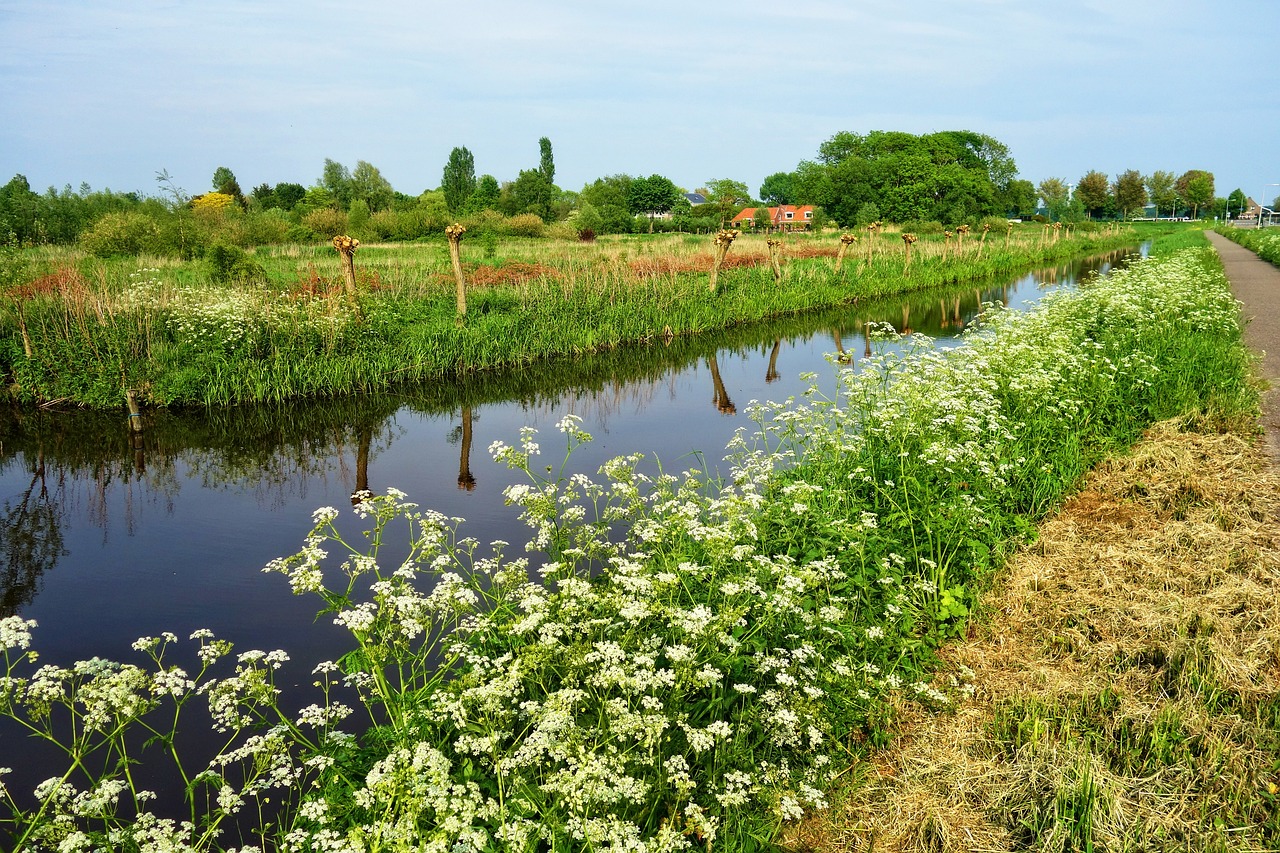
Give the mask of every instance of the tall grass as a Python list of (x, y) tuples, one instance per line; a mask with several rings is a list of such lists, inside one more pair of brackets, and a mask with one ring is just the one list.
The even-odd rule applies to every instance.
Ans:
[[(719, 329), (865, 298), (982, 278), (1135, 242), (1135, 233), (1089, 232), (1044, 247), (1030, 230), (1018, 232), (1009, 249), (943, 259), (938, 239), (922, 238), (908, 278), (904, 277), (901, 241), (886, 233), (873, 260), (833, 269), (838, 237), (789, 236), (781, 284), (771, 274), (763, 237), (743, 237), (728, 256), (717, 293), (707, 292), (712, 245), (672, 234), (597, 241), (593, 244), (507, 240), (493, 259), (484, 247), (462, 243), (470, 288), (466, 321), (457, 325), (454, 287), (444, 243), (361, 247), (357, 260), (362, 292), (358, 313), (345, 304), (336, 253), (316, 247), (264, 247), (253, 257), (266, 276), (262, 282), (214, 283), (204, 262), (159, 264), (139, 258), (140, 268), (41, 249), (29, 267), (45, 273), (8, 291), (0, 304), (0, 362), (18, 398), (30, 402), (61, 400), (94, 407), (117, 407), (128, 388), (153, 405), (204, 405), (265, 402), (384, 389), (397, 383), (510, 366)], [(25, 324), (32, 355), (27, 357), (20, 327)]]
[[(15, 617), (1, 623), (6, 667), (3, 711), (68, 753), (68, 771), (30, 796), (8, 791), (17, 847), (154, 849), (153, 838), (215, 850), (220, 826), (266, 800), (286, 802), (279, 824), (257, 826), (262, 845), (292, 850), (753, 850), (765, 847), (781, 825), (825, 804), (826, 788), (846, 767), (892, 737), (894, 710), (914, 703), (943, 707), (951, 700), (929, 676), (936, 647), (964, 629), (978, 590), (1005, 553), (1099, 456), (1130, 443), (1153, 419), (1194, 411), (1204, 420), (1246, 418), (1256, 406), (1232, 299), (1212, 251), (1202, 247), (1159, 256), (1052, 299), (1030, 314), (991, 312), (964, 348), (940, 353), (922, 339), (904, 356), (880, 356), (841, 374), (839, 395), (756, 407), (759, 431), (734, 439), (723, 482), (701, 469), (645, 474), (634, 454), (605, 463), (599, 480), (563, 476), (557, 462), (591, 439), (572, 416), (560, 422), (549, 467), (533, 429), (489, 452), (525, 478), (506, 493), (529, 527), (533, 561), (466, 538), (457, 521), (414, 507), (400, 492), (363, 496), (352, 525), (334, 508), (321, 508), (300, 552), (268, 565), (352, 633), (351, 653), (316, 667), (317, 704), (294, 714), (276, 705), (274, 680), (285, 653), (245, 652), (229, 663), (230, 645), (200, 633), (191, 652), (173, 637), (139, 639), (142, 667), (98, 663), (37, 669), (28, 652), (35, 626)], [(116, 754), (116, 731), (165, 704), (199, 700), (230, 739), (225, 753), (192, 778), (190, 821), (162, 824), (124, 762), (101, 774), (81, 772)], [(1094, 814), (1092, 769), (1081, 763), (1063, 812)], [(67, 744), (49, 721), (66, 715), (103, 738)], [(183, 654), (198, 658), (198, 679), (174, 669)]]

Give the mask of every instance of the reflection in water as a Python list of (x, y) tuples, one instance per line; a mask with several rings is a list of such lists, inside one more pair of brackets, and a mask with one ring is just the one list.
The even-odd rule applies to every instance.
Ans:
[(471, 471), (470, 462), (473, 428), (472, 422), (473, 418), (472, 407), (465, 405), (462, 409), (462, 422), (460, 428), (460, 452), (459, 471), (457, 479), (458, 488), (470, 492), (476, 488), (476, 481)]
[(719, 369), (717, 354), (711, 354), (707, 358), (713, 384), (713, 403), (718, 411), (722, 414), (736, 414), (737, 409), (727, 394)]
[(61, 480), (52, 495), (48, 486), (43, 453), (37, 451), (30, 481), (17, 499), (4, 501), (0, 531), (0, 552), (4, 558), (4, 565), (0, 569), (0, 618), (11, 616), (34, 600), (41, 576), (55, 566), (60, 558), (67, 553), (64, 547), (58, 496)]

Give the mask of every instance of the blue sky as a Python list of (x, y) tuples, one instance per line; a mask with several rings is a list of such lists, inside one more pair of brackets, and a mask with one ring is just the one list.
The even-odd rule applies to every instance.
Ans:
[(836, 131), (973, 129), (1008, 144), (1024, 179), (1077, 179), (1092, 168), (1105, 172), (1204, 169), (1214, 172), (1219, 196), (1239, 186), (1250, 196), (1280, 194), (1280, 134), (1280, 4), (1270, 0), (1185, 0), (834, 2), (826, 0), (614, 3), (597, 0), (463, 0), (459, 2), (151, 2), (147, 0), (0, 1), (0, 92), (0, 183), (21, 172), (37, 190), (67, 184), (156, 193), (155, 172), (165, 168), (189, 193), (208, 191), (215, 167), (231, 167), (246, 191), (261, 183), (315, 183), (326, 157), (353, 167), (358, 159), (375, 164), (398, 191), (414, 194), (437, 186), (451, 148), (465, 144), (474, 154), (477, 171), (508, 180), (538, 163), (538, 137), (552, 139), (559, 186), (574, 190), (602, 175), (661, 173), (690, 190), (720, 177), (744, 181), (755, 193), (765, 175), (794, 168)]

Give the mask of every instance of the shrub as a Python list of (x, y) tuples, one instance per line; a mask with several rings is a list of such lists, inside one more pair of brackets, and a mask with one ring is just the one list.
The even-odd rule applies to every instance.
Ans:
[(133, 212), (115, 212), (106, 214), (96, 221), (81, 237), (81, 245), (89, 253), (99, 257), (136, 255), (143, 251), (153, 251), (158, 241), (161, 226), (149, 215)]
[(514, 236), (533, 237), (542, 237), (546, 226), (542, 218), (536, 214), (524, 213), (512, 217), (506, 222), (508, 233)]
[(310, 231), (322, 238), (329, 238), (335, 235), (347, 233), (348, 223), (346, 214), (339, 210), (331, 208), (320, 208), (307, 213), (303, 218), (302, 222)]
[(252, 260), (240, 248), (219, 244), (215, 244), (208, 247), (204, 256), (211, 266), (211, 278), (217, 282), (258, 282), (265, 281), (266, 276), (264, 268)]

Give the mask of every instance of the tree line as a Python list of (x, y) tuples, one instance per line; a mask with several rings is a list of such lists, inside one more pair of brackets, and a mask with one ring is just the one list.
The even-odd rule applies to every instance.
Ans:
[(243, 246), (330, 238), (335, 233), (353, 233), (369, 239), (408, 240), (437, 236), (449, 222), (468, 218), (472, 234), (580, 236), (654, 230), (713, 231), (746, 207), (786, 204), (814, 205), (814, 223), (851, 227), (881, 220), (928, 226), (951, 226), (991, 216), (1027, 218), (1043, 211), (1052, 219), (1131, 216), (1150, 198), (1160, 210), (1189, 211), (1192, 216), (1243, 207), (1242, 192), (1214, 200), (1212, 173), (1193, 170), (1178, 178), (1160, 171), (1144, 179), (1131, 169), (1110, 182), (1102, 172), (1088, 172), (1074, 187), (1055, 177), (1035, 185), (1021, 178), (1007, 146), (988, 135), (966, 131), (945, 131), (920, 135), (892, 131), (840, 132), (821, 144), (815, 157), (765, 179), (754, 197), (745, 183), (727, 178), (709, 180), (689, 193), (665, 175), (607, 174), (574, 191), (558, 187), (551, 139), (538, 139), (538, 161), (506, 182), (479, 171), (473, 154), (465, 146), (454, 147), (442, 168), (440, 186), (410, 196), (396, 190), (374, 165), (360, 159), (353, 168), (327, 158), (311, 187), (292, 182), (262, 183), (245, 193), (231, 168), (218, 166), (207, 192), (189, 195), (165, 172), (158, 173), (156, 195), (65, 187), (36, 193), (20, 173), (0, 189), (0, 236), (23, 244), (79, 242), (98, 254), (125, 254), (143, 251), (191, 256), (215, 242)]

